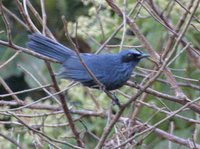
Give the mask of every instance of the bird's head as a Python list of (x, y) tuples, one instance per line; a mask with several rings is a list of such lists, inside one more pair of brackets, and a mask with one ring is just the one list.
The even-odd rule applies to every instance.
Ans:
[(138, 62), (143, 58), (149, 57), (149, 55), (142, 52), (136, 49), (132, 49), (128, 50), (124, 50), (121, 52), (120, 53), (121, 59), (123, 63), (135, 62), (136, 63)]

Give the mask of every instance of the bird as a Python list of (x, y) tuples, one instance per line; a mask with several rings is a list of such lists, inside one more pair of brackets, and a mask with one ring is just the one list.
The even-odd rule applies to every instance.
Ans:
[(121, 52), (117, 53), (94, 54), (90, 53), (80, 53), (80, 58), (78, 56), (76, 52), (58, 42), (51, 39), (41, 34), (37, 33), (32, 33), (34, 34), (29, 35), (29, 40), (27, 43), (27, 47), (31, 50), (42, 55), (56, 60), (62, 64), (62, 66), (58, 74), (59, 77), (64, 79), (73, 80), (79, 82), (84, 86), (92, 88), (100, 89), (100, 88), (96, 81), (81, 62), (80, 59), (81, 58), (86, 65), (99, 82), (103, 85), (106, 91), (110, 91), (118, 89), (122, 87), (130, 78), (134, 68), (137, 66), (141, 59), (149, 57), (149, 55), (136, 49), (121, 50)]

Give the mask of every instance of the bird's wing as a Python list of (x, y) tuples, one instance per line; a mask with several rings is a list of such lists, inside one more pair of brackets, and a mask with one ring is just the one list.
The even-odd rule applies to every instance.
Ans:
[[(70, 79), (77, 81), (78, 81), (84, 84), (84, 85), (91, 86), (95, 84), (96, 84), (93, 80), (93, 79), (88, 72), (84, 66), (83, 66), (78, 58), (79, 57), (71, 57), (66, 61), (65, 61), (62, 68), (61, 69), (59, 74), (58, 74), (61, 78)], [(98, 80), (102, 80), (104, 76), (102, 73), (97, 72), (97, 70), (93, 68), (97, 68), (99, 66), (93, 66), (97, 64), (92, 63), (94, 62), (84, 57), (83, 60), (88, 67), (93, 73)]]

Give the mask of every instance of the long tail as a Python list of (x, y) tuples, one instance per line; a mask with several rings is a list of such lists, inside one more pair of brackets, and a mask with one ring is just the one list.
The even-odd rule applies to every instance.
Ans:
[(30, 40), (27, 44), (27, 47), (38, 53), (51, 58), (55, 59), (60, 62), (64, 62), (65, 60), (71, 56), (75, 55), (75, 52), (61, 44), (46, 37), (40, 34), (36, 33), (33, 34), (28, 36)]

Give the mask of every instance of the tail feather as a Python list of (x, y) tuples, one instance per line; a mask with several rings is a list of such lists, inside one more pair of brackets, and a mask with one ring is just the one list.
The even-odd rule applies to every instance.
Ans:
[(75, 55), (75, 52), (59, 43), (48, 38), (40, 34), (35, 33), (31, 35), (29, 35), (29, 37), (30, 41), (27, 43), (27, 47), (38, 53), (43, 55), (57, 60), (61, 62), (63, 62), (68, 58), (71, 56)]

